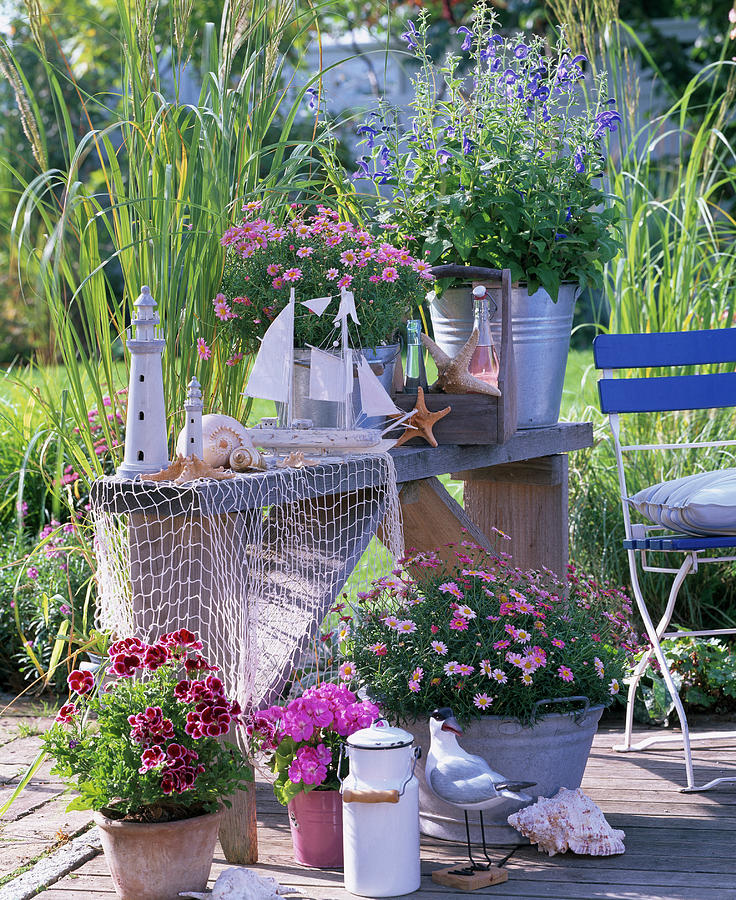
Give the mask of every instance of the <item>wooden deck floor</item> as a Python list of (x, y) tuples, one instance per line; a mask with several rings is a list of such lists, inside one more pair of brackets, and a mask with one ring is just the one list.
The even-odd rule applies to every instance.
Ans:
[[(609, 750), (619, 729), (608, 726), (597, 735), (582, 787), (602, 808), (611, 824), (626, 831), (626, 854), (617, 857), (592, 859), (568, 854), (549, 858), (530, 846), (519, 849), (508, 863), (509, 882), (473, 893), (475, 897), (516, 898), (520, 900), (585, 900), (592, 897), (608, 900), (736, 900), (736, 784), (704, 794), (680, 794), (684, 772), (679, 751), (658, 749), (644, 753), (621, 755)], [(286, 812), (276, 804), (266, 784), (258, 787), (260, 862), (257, 868), (310, 900), (343, 900), (352, 896), (344, 890), (341, 872), (303, 869), (293, 863)], [(112, 900), (114, 893), (103, 856), (98, 856), (41, 894), (44, 900)], [(462, 848), (430, 839), (422, 839), (422, 886), (416, 900), (436, 900), (454, 893), (431, 882), (431, 870), (462, 859)], [(736, 742), (710, 741), (695, 752), (696, 766), (699, 775), (736, 774)], [(213, 880), (226, 865), (218, 846), (212, 873)]]

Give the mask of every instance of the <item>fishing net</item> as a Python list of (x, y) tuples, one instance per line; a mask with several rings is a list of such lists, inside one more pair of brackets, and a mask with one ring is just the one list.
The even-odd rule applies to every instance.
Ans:
[(134, 636), (151, 641), (162, 633), (184, 627), (201, 635), (205, 655), (219, 666), (227, 689), (246, 708), (276, 701), (297, 669), (310, 661), (322, 621), (342, 591), (354, 594), (375, 578), (388, 572), (402, 551), (402, 534), (395, 471), (390, 455), (359, 455), (343, 462), (242, 474), (228, 481), (200, 480), (181, 486), (108, 477), (96, 481), (91, 492), (91, 513), (95, 534), (98, 594), (98, 626), (120, 637)]

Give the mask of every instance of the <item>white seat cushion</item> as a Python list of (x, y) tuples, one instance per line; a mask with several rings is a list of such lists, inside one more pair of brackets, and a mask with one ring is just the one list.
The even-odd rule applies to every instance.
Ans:
[(736, 467), (712, 472), (705, 472), (653, 485), (628, 498), (628, 502), (653, 523), (678, 532), (696, 535), (736, 535)]

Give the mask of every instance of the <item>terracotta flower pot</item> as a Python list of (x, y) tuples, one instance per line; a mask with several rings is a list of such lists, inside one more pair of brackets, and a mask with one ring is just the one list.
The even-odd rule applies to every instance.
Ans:
[(117, 895), (123, 900), (176, 900), (180, 891), (203, 891), (206, 887), (212, 862), (222, 811), (178, 821), (151, 824), (119, 821), (108, 818), (99, 812), (94, 812), (94, 821), (100, 827), (102, 845)]
[(332, 790), (326, 791), (315, 790), (308, 793), (300, 793), (287, 804), (295, 859), (301, 865), (317, 868), (338, 868), (343, 866), (342, 813), (342, 795), (337, 791)]

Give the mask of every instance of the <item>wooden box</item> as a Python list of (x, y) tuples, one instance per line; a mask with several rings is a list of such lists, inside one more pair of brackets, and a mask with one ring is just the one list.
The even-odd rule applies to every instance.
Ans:
[[(503, 271), (453, 265), (435, 267), (432, 272), (438, 277), (467, 277), (472, 280), (472, 287), (482, 284), (489, 289), (500, 290), (500, 303), (494, 317), (501, 317), (501, 343), (496, 348), (499, 358), (499, 381), (500, 397), (478, 394), (450, 394), (425, 392), (425, 402), (431, 412), (451, 406), (453, 411), (435, 424), (433, 432), (439, 444), (487, 445), (505, 443), (517, 430), (516, 386), (511, 310), (511, 270)], [(416, 396), (398, 393), (394, 397), (397, 407), (409, 411), (416, 402)], [(426, 443), (420, 438), (412, 438), (408, 445), (417, 446)]]

